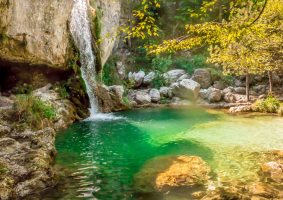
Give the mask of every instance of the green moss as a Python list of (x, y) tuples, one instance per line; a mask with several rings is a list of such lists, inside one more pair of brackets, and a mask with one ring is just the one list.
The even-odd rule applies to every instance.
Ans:
[(94, 33), (97, 41), (98, 40), (101, 38), (102, 25), (101, 21), (102, 15), (101, 9), (99, 8), (97, 8), (96, 11), (96, 18), (94, 20)]

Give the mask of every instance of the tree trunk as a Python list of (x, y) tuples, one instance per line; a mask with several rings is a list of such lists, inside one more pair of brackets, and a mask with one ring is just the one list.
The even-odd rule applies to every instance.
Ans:
[(270, 71), (268, 71), (269, 80), (270, 88), (270, 95), (272, 95), (273, 89), (273, 85), (272, 72)]
[(249, 74), (247, 71), (246, 76), (246, 97), (248, 103), (250, 99), (249, 98)]

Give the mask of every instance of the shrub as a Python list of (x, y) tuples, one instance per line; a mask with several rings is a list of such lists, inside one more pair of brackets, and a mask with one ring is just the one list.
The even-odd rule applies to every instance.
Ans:
[(159, 100), (159, 104), (167, 104), (171, 102), (171, 101), (165, 98), (166, 97), (161, 97), (160, 102)]
[(152, 60), (152, 69), (154, 70), (158, 70), (159, 72), (163, 72), (163, 73), (167, 71), (170, 65), (172, 65), (171, 55), (166, 58), (159, 56), (161, 55), (156, 55), (158, 56)]
[(13, 88), (13, 92), (17, 94), (30, 94), (33, 90), (32, 86), (25, 83), (26, 84), (17, 84), (17, 86)]
[(132, 89), (134, 86), (134, 78), (130, 78), (128, 82), (124, 82), (124, 86), (125, 85), (127, 89)]
[(26, 126), (30, 128), (39, 129), (42, 125), (42, 120), (46, 119), (50, 121), (54, 121), (57, 119), (56, 114), (57, 116), (57, 111), (51, 106), (49, 102), (43, 101), (38, 97), (33, 97), (29, 95), (18, 95), (15, 100), (14, 105), (13, 107), (17, 114), (19, 119), (19, 124), (24, 125), (19, 127), (21, 127)]
[(122, 98), (124, 102), (127, 107), (131, 107), (133, 105), (129, 102), (131, 101), (126, 97), (122, 97)]
[[(66, 99), (70, 97), (70, 96), (65, 87), (64, 86), (62, 87), (61, 85), (57, 84), (53, 87), (59, 90), (58, 91), (61, 97), (62, 98)], [(67, 84), (65, 84), (68, 85), (69, 87), (70, 83), (69, 85)]]
[(211, 74), (212, 80), (217, 80), (226, 85), (230, 85), (230, 87), (233, 83), (233, 80), (232, 75), (224, 75), (222, 70), (221, 70), (217, 68), (208, 68), (208, 70)]
[(271, 96), (270, 96), (265, 100), (258, 100), (252, 105), (252, 109), (255, 111), (263, 112), (268, 113), (273, 113), (277, 112), (281, 113), (282, 111), (283, 110), (279, 110), (283, 107), (282, 105), (275, 97)]
[(163, 76), (163, 74), (161, 74), (158, 70), (155, 74), (154, 80), (152, 81), (151, 85), (157, 89), (160, 89), (162, 87), (167, 86), (169, 85), (168, 81), (169, 83), (168, 79), (170, 80), (169, 74), (168, 77)]
[(190, 58), (185, 58), (187, 57), (182, 56), (174, 60), (173, 63), (174, 66), (179, 69), (183, 69), (187, 71), (190, 75), (191, 74), (193, 73), (195, 69), (202, 68), (206, 68), (207, 66), (206, 61), (206, 57), (201, 55), (195, 55)]

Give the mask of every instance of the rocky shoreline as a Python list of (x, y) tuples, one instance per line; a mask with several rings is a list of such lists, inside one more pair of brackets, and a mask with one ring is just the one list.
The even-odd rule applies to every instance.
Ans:
[[(30, 193), (37, 192), (56, 185), (59, 179), (59, 174), (53, 167), (57, 152), (55, 146), (55, 140), (56, 132), (60, 130), (65, 129), (74, 122), (83, 119), (81, 116), (81, 108), (69, 100), (61, 97), (58, 91), (49, 84), (46, 86), (36, 90), (31, 93), (32, 98), (39, 98), (44, 102), (48, 103), (56, 112), (56, 119), (52, 120), (45, 119), (40, 122), (41, 126), (40, 130), (32, 129), (29, 128), (17, 129), (18, 118), (19, 116), (14, 107), (14, 104), (16, 97), (12, 95), (9, 97), (0, 96), (0, 199), (15, 199), (20, 197), (24, 197)], [(85, 108), (85, 117), (88, 117), (88, 112)]]

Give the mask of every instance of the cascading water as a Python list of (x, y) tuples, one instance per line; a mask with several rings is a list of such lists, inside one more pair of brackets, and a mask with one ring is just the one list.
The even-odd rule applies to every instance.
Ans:
[(96, 95), (96, 85), (95, 76), (96, 72), (95, 67), (95, 56), (92, 49), (91, 38), (91, 34), (89, 21), (88, 14), (88, 4), (87, 0), (74, 0), (74, 5), (72, 10), (70, 27), (72, 35), (78, 48), (79, 48), (82, 67), (81, 65), (82, 78), (84, 79), (86, 86), (88, 95), (89, 95), (91, 106), (90, 112), (92, 117), (99, 112), (97, 100)]

